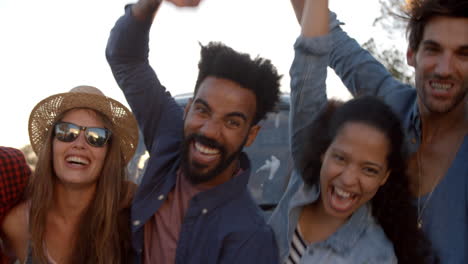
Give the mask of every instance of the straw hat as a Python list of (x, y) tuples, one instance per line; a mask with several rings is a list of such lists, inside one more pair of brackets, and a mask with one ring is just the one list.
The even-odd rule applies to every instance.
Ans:
[(121, 142), (121, 147), (126, 165), (133, 156), (138, 144), (138, 130), (137, 123), (132, 113), (124, 105), (113, 99), (106, 97), (99, 89), (89, 86), (78, 86), (65, 93), (56, 94), (48, 97), (38, 103), (31, 112), (28, 126), (30, 142), (33, 149), (36, 154), (40, 153), (40, 148), (45, 144), (48, 132), (56, 121), (57, 117), (68, 110), (76, 108), (88, 108), (99, 112), (106, 116), (112, 123), (114, 127), (112, 131), (114, 138), (118, 138)]

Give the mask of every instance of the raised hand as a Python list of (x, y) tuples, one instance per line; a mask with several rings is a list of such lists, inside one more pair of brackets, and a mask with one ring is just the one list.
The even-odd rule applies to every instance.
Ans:
[(179, 7), (194, 7), (199, 5), (199, 3), (203, 0), (166, 0), (164, 1), (170, 2)]
[[(133, 14), (136, 18), (143, 21), (149, 18), (153, 19), (160, 5), (163, 0), (139, 0), (132, 8)], [(171, 3), (179, 7), (197, 7), (202, 0), (164, 0)]]

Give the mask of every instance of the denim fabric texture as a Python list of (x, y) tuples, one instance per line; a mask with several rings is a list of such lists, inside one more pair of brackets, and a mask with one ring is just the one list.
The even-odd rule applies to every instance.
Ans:
[[(295, 57), (290, 71), (291, 79), (291, 102), (290, 119), (291, 151), (295, 163), (300, 160), (305, 151), (304, 147), (310, 146), (306, 143), (308, 127), (312, 124), (320, 109), (324, 107), (327, 101), (325, 82), (327, 74), (328, 51), (330, 44), (329, 36), (308, 39), (300, 36), (295, 43)], [(397, 263), (392, 244), (386, 237), (382, 229), (375, 221), (371, 213), (370, 204), (365, 204), (356, 211), (347, 222), (332, 235), (324, 241), (308, 245), (300, 263)], [(309, 186), (304, 184), (297, 170), (294, 170), (287, 190), (269, 221), (276, 235), (281, 263), (285, 263), (289, 255), (291, 240), (298, 221), (301, 210), (303, 206), (314, 202), (319, 198), (320, 192), (318, 185)], [(317, 174), (317, 183), (320, 178)]]
[[(118, 20), (110, 35), (106, 51), (106, 55), (114, 76), (122, 90), (137, 120), (144, 137), (145, 144), (150, 154), (147, 168), (133, 202), (131, 211), (132, 241), (135, 252), (135, 263), (142, 263), (144, 225), (157, 211), (175, 185), (176, 173), (180, 164), (180, 145), (183, 139), (183, 110), (161, 84), (148, 62), (150, 21), (142, 22), (136, 20), (131, 13), (131, 6), (127, 6), (125, 15)], [(195, 195), (190, 201), (190, 205), (185, 214), (176, 250), (176, 263), (181, 264), (252, 263), (258, 264), (277, 263), (277, 250), (273, 231), (265, 222), (263, 215), (251, 196), (247, 188), (250, 171), (250, 161), (243, 153), (240, 158), (240, 166), (243, 173), (225, 183)]]
[[(393, 109), (401, 119), (406, 135), (408, 145), (410, 152), (416, 152), (419, 146), (421, 138), (421, 122), (417, 102), (416, 90), (412, 86), (404, 84), (393, 78), (387, 69), (342, 30), (335, 14), (331, 12), (331, 42), (327, 64), (336, 72), (350, 92), (355, 96), (362, 95), (374, 95), (383, 98)], [(466, 135), (450, 167), (435, 189), (423, 212), (422, 219), (424, 223), (423, 230), (431, 241), (435, 250), (443, 264), (457, 264), (468, 263), (468, 135)], [(311, 39), (307, 46), (316, 47), (315, 40)], [(424, 204), (429, 195), (421, 197), (420, 203)], [(417, 204), (417, 198), (413, 202)]]
[[(308, 246), (301, 259), (301, 263), (307, 264), (312, 263), (356, 264), (365, 263), (375, 263), (392, 264), (397, 263), (392, 244), (386, 237), (382, 229), (375, 221), (371, 213), (370, 204), (365, 204), (357, 210), (345, 224), (337, 230), (334, 234), (324, 241), (308, 245)], [(320, 194), (318, 185), (310, 186), (305, 185), (297, 172), (294, 172), (288, 189), (279, 204), (269, 221), (269, 223), (275, 232), (280, 256), (280, 262), (284, 264), (289, 255), (292, 237), (296, 228), (302, 207), (317, 200)]]

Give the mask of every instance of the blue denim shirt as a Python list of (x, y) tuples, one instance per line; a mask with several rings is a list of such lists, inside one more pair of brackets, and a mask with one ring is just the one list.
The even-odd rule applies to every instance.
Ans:
[[(301, 259), (300, 263), (308, 264), (317, 263), (350, 264), (365, 264), (363, 263), (377, 264), (397, 263), (392, 244), (386, 237), (382, 229), (375, 221), (371, 213), (370, 204), (365, 204), (356, 211), (346, 223), (342, 226), (332, 235), (324, 241), (308, 245)], [(277, 208), (272, 215), (269, 222), (275, 232), (277, 239), (281, 263), (285, 263), (289, 255), (291, 242), (295, 229), (297, 225), (302, 207), (315, 201), (319, 198), (320, 192), (317, 185), (311, 186), (305, 185), (297, 172), (293, 172), (296, 174), (291, 177), (292, 181)]]
[[(412, 86), (404, 84), (393, 78), (387, 69), (342, 30), (335, 14), (331, 13), (331, 27), (329, 52), (328, 65), (333, 68), (350, 92), (354, 95), (375, 95), (381, 97), (391, 106), (401, 119), (406, 135), (410, 151), (414, 152), (418, 149), (421, 138), (421, 122), (418, 109), (416, 91)], [(463, 142), (446, 174), (435, 189), (423, 212), (422, 218), (424, 223), (423, 230), (431, 241), (436, 252), (440, 256), (441, 263), (456, 264), (468, 263), (468, 135), (466, 135)], [(317, 45), (313, 39), (309, 43), (311, 47)], [(424, 203), (428, 196), (422, 196), (420, 202)]]
[[(291, 79), (291, 100), (290, 119), (291, 151), (293, 159), (297, 166), (306, 145), (308, 127), (314, 121), (317, 114), (327, 101), (325, 82), (327, 74), (326, 67), (328, 60), (329, 36), (316, 38), (309, 38), (299, 37), (295, 44), (295, 57), (290, 71)], [(375, 221), (371, 213), (370, 204), (365, 204), (356, 211), (347, 222), (332, 235), (324, 241), (308, 245), (300, 263), (334, 263), (338, 264), (347, 263), (397, 263), (392, 244), (386, 237), (382, 229)], [(297, 224), (302, 207), (315, 201), (319, 198), (320, 193), (318, 185), (310, 186), (304, 184), (298, 171), (294, 171), (287, 190), (269, 221), (275, 232), (280, 256), (280, 260), (283, 264), (288, 259), (292, 237)]]
[[(118, 20), (111, 33), (107, 46), (106, 55), (115, 78), (122, 89), (143, 133), (146, 146), (150, 153), (147, 169), (133, 201), (131, 210), (132, 242), (135, 252), (135, 263), (141, 263), (144, 238), (144, 225), (160, 207), (175, 184), (176, 175), (180, 162), (180, 145), (183, 139), (183, 113), (181, 108), (161, 84), (148, 61), (148, 44), (151, 21), (139, 22), (132, 16), (130, 6), (127, 6), (125, 15)], [(196, 195), (190, 200), (189, 207), (185, 213), (177, 246), (175, 263), (182, 264), (192, 263), (203, 264), (230, 263), (277, 263), (277, 250), (273, 232), (265, 222), (262, 214), (246, 188), (250, 172), (250, 162), (245, 154), (241, 154), (240, 165), (243, 172), (229, 181)]]

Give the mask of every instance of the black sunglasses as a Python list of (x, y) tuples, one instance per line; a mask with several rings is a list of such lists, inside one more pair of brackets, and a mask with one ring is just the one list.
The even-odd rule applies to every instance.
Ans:
[(105, 128), (95, 127), (89, 127), (79, 126), (75, 124), (66, 122), (57, 122), (54, 126), (54, 132), (55, 138), (63, 142), (71, 142), (77, 139), (82, 130), (85, 132), (85, 138), (88, 144), (94, 147), (103, 147), (107, 142), (112, 134), (111, 131)]

